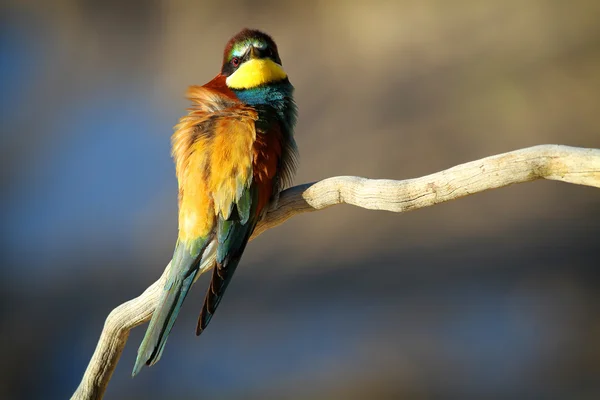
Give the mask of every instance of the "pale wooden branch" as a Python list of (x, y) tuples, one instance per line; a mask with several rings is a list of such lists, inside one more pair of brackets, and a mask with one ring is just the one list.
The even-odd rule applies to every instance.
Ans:
[[(267, 230), (281, 224), (296, 215), (319, 210), (335, 205), (345, 203), (368, 209), (404, 212), (429, 206), (488, 190), (538, 179), (546, 179), (596, 187), (600, 187), (600, 149), (589, 149), (555, 145), (541, 145), (489, 157), (459, 165), (449, 169), (419, 178), (400, 181), (392, 180), (375, 180), (349, 176), (328, 178), (318, 182), (301, 185), (285, 190), (281, 195), (278, 203), (257, 227), (252, 238), (256, 237)], [(139, 296), (115, 308), (108, 316), (96, 348), (80, 384), (71, 399), (101, 399), (126, 343), (131, 329), (149, 320), (156, 305), (166, 278), (170, 263), (160, 278)]]

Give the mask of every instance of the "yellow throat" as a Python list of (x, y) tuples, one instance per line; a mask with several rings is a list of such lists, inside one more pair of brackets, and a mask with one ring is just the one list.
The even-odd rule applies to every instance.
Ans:
[(278, 81), (285, 79), (287, 76), (281, 65), (278, 64), (267, 58), (262, 59), (252, 59), (245, 62), (231, 75), (226, 80), (227, 86), (232, 89), (250, 89), (261, 85)]

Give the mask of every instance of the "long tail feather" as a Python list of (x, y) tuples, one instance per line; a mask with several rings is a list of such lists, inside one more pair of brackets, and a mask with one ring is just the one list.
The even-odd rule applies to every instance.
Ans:
[(133, 377), (141, 370), (144, 365), (153, 365), (159, 360), (161, 356), (168, 337), (178, 315), (182, 305), (199, 271), (199, 266), (200, 256), (193, 257), (188, 251), (185, 246), (178, 243), (173, 258), (171, 268), (171, 273), (166, 285), (164, 291), (154, 312), (148, 328), (138, 351), (135, 365), (132, 372)]
[(196, 335), (200, 335), (208, 325), (218, 306), (221, 300), (237, 266), (241, 258), (241, 252), (239, 256), (231, 260), (227, 260), (226, 264), (217, 264), (214, 268), (210, 285), (207, 291), (196, 329)]

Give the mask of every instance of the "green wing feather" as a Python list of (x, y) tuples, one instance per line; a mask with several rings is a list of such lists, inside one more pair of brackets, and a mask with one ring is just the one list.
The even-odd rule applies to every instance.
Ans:
[(206, 328), (215, 312), (232, 278), (247, 243), (259, 219), (256, 207), (258, 200), (258, 189), (252, 185), (243, 191), (228, 219), (220, 217), (217, 223), (217, 245), (216, 264), (199, 318), (196, 332), (197, 336)]

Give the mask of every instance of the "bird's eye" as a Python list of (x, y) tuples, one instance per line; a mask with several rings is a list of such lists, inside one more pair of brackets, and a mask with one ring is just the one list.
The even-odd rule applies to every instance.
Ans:
[(239, 66), (240, 62), (240, 59), (237, 57), (233, 57), (231, 61), (231, 64), (235, 67)]

